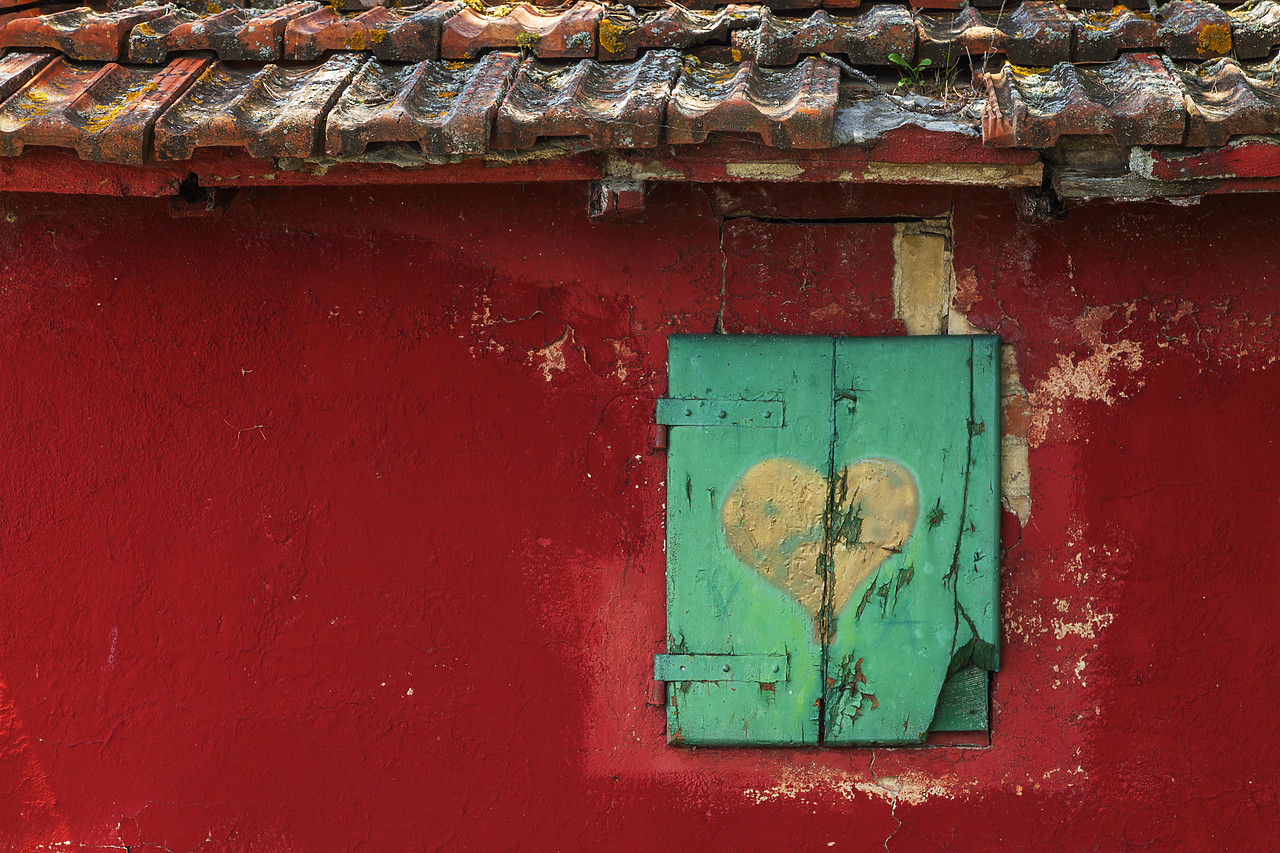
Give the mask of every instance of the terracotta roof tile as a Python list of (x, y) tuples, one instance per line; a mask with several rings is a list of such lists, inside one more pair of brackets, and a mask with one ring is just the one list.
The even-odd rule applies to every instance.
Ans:
[[(917, 0), (859, 6), (859, 0), (777, 0), (729, 5), (699, 0), (691, 8), (611, 5), (585, 0), (550, 8), (524, 2), (484, 8), (472, 0), (443, 0), (405, 8), (379, 0), (300, 0), (278, 9), (243, 7), (235, 0), (179, 0), (174, 6), (116, 0), (116, 11), (31, 5), (14, 11), (0, 0), (0, 46), (18, 50), (0, 59), (0, 137), (10, 154), (30, 145), (73, 147), (85, 157), (128, 162), (187, 158), (199, 146), (236, 146), (260, 157), (359, 156), (372, 144), (411, 144), (435, 160), (527, 148), (543, 140), (572, 139), (567, 148), (625, 149), (702, 143), (712, 134), (755, 137), (777, 148), (823, 148), (864, 138), (856, 130), (835, 132), (843, 61), (849, 69), (842, 122), (854, 113), (853, 100), (870, 97), (896, 116), (917, 108), (872, 92), (861, 74), (890, 87), (899, 70), (890, 55), (939, 67), (1005, 56), (999, 72), (976, 76), (988, 89), (982, 136), (989, 146), (1051, 148), (1062, 135), (1111, 136), (1119, 145), (1220, 145), (1241, 134), (1280, 134), (1280, 96), (1273, 82), (1280, 58), (1252, 65), (1280, 47), (1280, 0), (1261, 0), (1229, 10), (1203, 0), (1174, 0), (1150, 13), (1145, 6), (1086, 11), (1106, 0), (1026, 0), (1006, 5), (996, 0)], [(116, 65), (126, 45), (128, 60), (146, 65)], [(32, 49), (60, 50), (55, 60)]]
[(170, 7), (142, 5), (118, 11), (97, 12), (85, 6), (44, 15), (30, 15), (35, 9), (0, 17), (0, 47), (37, 48), (57, 49), (71, 59), (107, 61), (115, 60), (125, 55), (125, 43), (134, 26), (165, 14)]
[(295, 18), (318, 9), (318, 2), (294, 2), (276, 9), (250, 9), (237, 6), (211, 15), (203, 15), (180, 7), (134, 27), (128, 39), (128, 56), (131, 63), (162, 63), (170, 53), (193, 51), (211, 51), (223, 60), (272, 61), (281, 58), (282, 36), (288, 23)]
[(1138, 14), (1123, 6), (1117, 6), (1112, 10), (1083, 13), (1079, 16), (1075, 34), (1074, 60), (1078, 62), (1104, 62), (1114, 60), (1121, 51), (1154, 50), (1161, 44), (1160, 26), (1152, 16), (1144, 11)]
[(1255, 59), (1265, 57), (1280, 43), (1280, 5), (1272, 0), (1262, 0), (1256, 3), (1228, 11), (1232, 34), (1232, 40), (1235, 56), (1244, 59)]
[(708, 64), (689, 56), (685, 61), (681, 76), (669, 101), (667, 114), (668, 141), (676, 144), (701, 143), (713, 132), (759, 135), (767, 144), (780, 148), (821, 148), (831, 146), (840, 72), (831, 62), (809, 57), (798, 65), (787, 69), (766, 69), (751, 61), (736, 65)]
[(429, 61), (411, 65), (387, 64), (375, 60), (368, 63), (345, 91), (327, 118), (325, 151), (332, 156), (361, 154), (370, 143), (417, 142), (426, 154), (440, 156), (483, 153), (488, 146), (491, 122), (520, 62), (517, 54), (492, 52), (476, 63)]
[(444, 22), (440, 50), (441, 57), (448, 59), (470, 59), (489, 49), (521, 49), (543, 59), (587, 58), (596, 56), (597, 24), (604, 9), (596, 3), (580, 0), (562, 11), (547, 10), (525, 3), (500, 8), (504, 15), (481, 14), (468, 6)]
[(851, 15), (834, 16), (821, 9), (806, 18), (788, 18), (776, 16), (767, 10), (762, 13), (759, 28), (734, 33), (734, 45), (744, 56), (753, 58), (762, 65), (792, 65), (802, 56), (824, 53), (839, 56), (851, 64), (890, 65), (889, 54), (896, 53), (912, 58), (916, 48), (916, 26), (911, 14), (905, 7), (897, 5), (875, 5)]
[(1057, 3), (1046, 0), (1026, 0), (1009, 13), (998, 10), (983, 13), (970, 7), (951, 14), (921, 13), (916, 16), (919, 42), (916, 60), (928, 59), (936, 65), (949, 66), (988, 54), (1002, 54), (1018, 65), (1048, 65), (1070, 60), (1074, 25), (1073, 17)]
[[(817, 0), (762, 0), (748, 4), (762, 9), (766, 8), (774, 10), (809, 10), (822, 6), (846, 8), (853, 8), (860, 5), (861, 0)], [(682, 5), (691, 10), (714, 10), (725, 6), (724, 0), (690, 0)], [(657, 6), (662, 5), (658, 0), (647, 0), (642, 6)]]
[(708, 12), (693, 11), (674, 5), (658, 11), (647, 12), (639, 11), (630, 6), (608, 5), (598, 25), (598, 57), (603, 60), (631, 60), (644, 51), (652, 49), (683, 49), (711, 43), (729, 44), (730, 32), (754, 26), (760, 22), (761, 10), (758, 6), (730, 5)]
[(155, 128), (155, 149), (158, 160), (189, 159), (197, 147), (220, 146), (243, 146), (255, 157), (308, 156), (315, 151), (323, 119), (343, 89), (367, 58), (358, 53), (337, 54), (321, 64), (304, 67), (285, 67), (272, 64), (248, 70), (234, 68), (220, 62), (207, 69), (181, 99), (161, 117)]
[(652, 51), (632, 63), (602, 63), (590, 60), (555, 68), (526, 59), (495, 119), (492, 147), (499, 149), (521, 149), (531, 147), (540, 137), (585, 137), (597, 148), (650, 148), (659, 144), (667, 102), (681, 65), (680, 55), (674, 51)]
[(26, 145), (45, 145), (74, 148), (82, 158), (139, 165), (147, 160), (151, 131), (162, 111), (175, 100), (209, 60), (193, 58), (178, 59), (163, 68), (82, 63), (58, 57), (0, 106), (0, 155), (18, 155)]
[(1186, 145), (1201, 147), (1224, 146), (1231, 136), (1275, 133), (1280, 127), (1280, 59), (1279, 55), (1265, 63), (1243, 65), (1233, 58), (1221, 58), (1197, 66), (1175, 67), (1175, 72), (1186, 90), (1185, 103), (1189, 116)]
[(1177, 59), (1206, 59), (1228, 55), (1232, 52), (1232, 39), (1231, 20), (1225, 11), (1220, 7), (1202, 0), (1174, 0), (1158, 10), (1160, 45), (1170, 57)]
[(1111, 135), (1119, 145), (1181, 145), (1186, 124), (1181, 87), (1164, 65), (1160, 57), (1152, 54), (1127, 54), (1115, 62), (1097, 66), (1075, 66), (1064, 62), (1040, 74), (1006, 63), (1000, 71), (983, 76), (990, 93), (983, 119), (984, 139), (988, 145), (1040, 148), (1052, 147), (1062, 135)]
[(339, 15), (329, 6), (290, 21), (284, 35), (284, 57), (293, 60), (313, 60), (329, 52), (349, 50), (366, 50), (379, 59), (414, 62), (438, 57), (442, 22), (459, 11), (460, 4), (456, 2), (436, 2), (429, 5), (403, 9), (394, 9), (378, 6), (354, 16)]
[(48, 63), (58, 55), (51, 53), (36, 53), (18, 52), (0, 56), (0, 102), (6, 100), (29, 81)]

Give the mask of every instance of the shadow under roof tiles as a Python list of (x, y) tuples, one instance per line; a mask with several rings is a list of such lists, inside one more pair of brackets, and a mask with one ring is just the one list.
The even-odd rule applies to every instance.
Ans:
[(308, 157), (316, 151), (322, 120), (361, 65), (368, 60), (362, 54), (344, 53), (333, 56), (323, 63), (300, 68), (269, 65), (249, 70), (236, 69), (219, 62), (207, 69), (187, 92), (161, 118), (154, 131), (157, 160), (189, 160), (197, 147), (242, 146), (256, 157)]
[(704, 143), (710, 133), (755, 134), (767, 144), (779, 148), (822, 148), (831, 147), (840, 72), (833, 63), (817, 58), (807, 58), (794, 67), (782, 69), (761, 68), (751, 61), (731, 65), (703, 62), (694, 57), (686, 57), (680, 78), (669, 101), (667, 115), (667, 140), (674, 144)]
[(370, 61), (351, 82), (327, 117), (325, 151), (332, 156), (361, 154), (370, 143), (418, 143), (425, 154), (443, 156), (485, 153), (494, 116), (521, 60), (514, 53), (490, 52), (478, 62), (426, 61), (411, 65), (385, 64), (376, 60)]
[(492, 147), (501, 150), (530, 148), (540, 138), (563, 137), (587, 137), (596, 148), (650, 148), (659, 145), (666, 105), (682, 63), (676, 51), (651, 51), (632, 63), (604, 63), (588, 60), (555, 69), (526, 59), (500, 106), (494, 125)]
[(8, 156), (19, 154), (25, 146), (47, 145), (75, 149), (83, 159), (139, 165), (147, 161), (152, 130), (160, 114), (183, 92), (209, 60), (189, 57), (175, 60), (166, 66), (130, 66), (78, 62), (61, 58), (55, 60), (0, 106), (0, 154)]

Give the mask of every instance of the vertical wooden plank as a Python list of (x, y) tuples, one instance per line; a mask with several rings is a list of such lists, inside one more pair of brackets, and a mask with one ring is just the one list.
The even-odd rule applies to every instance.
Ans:
[(998, 669), (999, 647), (999, 499), (1000, 422), (999, 405), (1000, 349), (997, 336), (977, 336), (972, 338), (973, 406), (967, 517), (972, 523), (964, 525), (960, 549), (957, 553), (957, 606), (960, 617), (957, 645), (962, 654), (953, 663), (953, 671), (967, 662), (960, 657), (968, 647), (973, 665), (989, 670)]
[[(989, 339), (965, 337), (896, 339), (845, 339), (836, 341), (835, 488), (831, 546), (833, 631), (825, 658), (825, 743), (921, 743), (927, 734), (941, 689), (953, 661), (972, 652), (970, 619), (995, 617), (994, 597), (988, 609), (979, 602), (991, 594), (981, 559), (978, 573), (970, 557), (997, 530), (986, 500), (995, 480), (985, 455), (988, 437), (999, 432), (993, 410), (987, 411), (989, 393), (975, 388), (972, 352), (981, 353), (980, 381), (988, 383), (986, 353), (993, 351)], [(969, 489), (975, 478), (984, 478), (978, 488)]]
[(821, 599), (821, 577), (817, 573), (831, 445), (833, 342), (830, 338), (743, 336), (674, 336), (669, 340), (670, 398), (783, 400), (786, 414), (782, 428), (672, 426), (668, 451), (667, 546), (668, 652), (682, 654), (787, 654), (789, 678), (776, 683), (698, 681), (671, 683), (668, 688), (668, 739), (675, 744), (814, 744), (818, 743), (821, 647), (808, 607), (816, 607), (812, 593), (815, 583)]

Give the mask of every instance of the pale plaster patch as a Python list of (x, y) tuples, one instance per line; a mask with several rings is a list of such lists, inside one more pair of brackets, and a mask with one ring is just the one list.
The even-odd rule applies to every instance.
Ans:
[(1111, 625), (1114, 621), (1115, 615), (1108, 612), (1096, 612), (1089, 602), (1082, 602), (1083, 613), (1077, 621), (1067, 621), (1063, 619), (1055, 619), (1051, 621), (1051, 627), (1056, 639), (1060, 640), (1069, 635), (1073, 635), (1087, 639), (1096, 639), (1099, 632)]
[(484, 332), (502, 321), (493, 314), (491, 295), (487, 293), (481, 293), (479, 307), (471, 313), (471, 329), (464, 329), (459, 324), (458, 331), (459, 340), (474, 337), (478, 343), (469, 346), (469, 353), (473, 358), (486, 353), (494, 353), (501, 354), (505, 349), (502, 344), (495, 340), (491, 334), (474, 334), (478, 331)]
[(725, 164), (725, 171), (727, 176), (731, 177), (770, 181), (782, 181), (796, 179), (803, 175), (805, 171), (804, 167), (794, 163), (774, 162), (740, 162)]
[(908, 771), (892, 776), (876, 776), (872, 774), (870, 779), (856, 778), (853, 773), (834, 769), (806, 768), (786, 771), (775, 783), (766, 787), (744, 789), (744, 795), (756, 804), (779, 801), (828, 800), (834, 795), (850, 802), (856, 801), (859, 794), (877, 797), (891, 803), (904, 802), (915, 806), (937, 797), (952, 799), (964, 794), (976, 785), (963, 783), (952, 773), (942, 777), (928, 776), (917, 771)]
[[(543, 375), (545, 380), (551, 382), (554, 374), (562, 373), (566, 368), (566, 358), (565, 349), (568, 343), (573, 340), (573, 328), (569, 325), (557, 340), (546, 346), (531, 353), (531, 360)], [(541, 363), (537, 362), (541, 359)]]
[(1042, 163), (1022, 164), (916, 164), (868, 162), (862, 171), (861, 179), (870, 183), (896, 183), (998, 186), (1039, 186), (1043, 180), (1043, 167)]
[(900, 223), (895, 225), (893, 248), (895, 260), (892, 283), (895, 318), (902, 319), (908, 335), (936, 335), (944, 333), (949, 306), (953, 298), (954, 288), (949, 224), (944, 220), (928, 220), (920, 222)]
[[(1016, 421), (1008, 432), (1003, 432), (1001, 438), (1001, 494), (1003, 507), (1017, 516), (1024, 527), (1029, 519), (1031, 505), (1029, 449), (1025, 426), (1025, 415), (1014, 418), (1007, 415), (1011, 412), (1031, 412), (1031, 402), (1027, 391), (1021, 381), (1016, 349), (1007, 344), (1001, 346), (1001, 406), (1006, 415), (1006, 422)], [(972, 328), (965, 319), (964, 324)]]
[[(1112, 307), (1088, 308), (1075, 323), (1091, 353), (1079, 360), (1065, 354), (1058, 354), (1056, 364), (1029, 394), (1032, 405), (1032, 422), (1028, 439), (1031, 446), (1038, 446), (1047, 435), (1050, 419), (1062, 415), (1065, 401), (1072, 400), (1100, 402), (1113, 407), (1119, 399), (1129, 396), (1117, 389), (1117, 368), (1135, 372), (1141, 369), (1144, 361), (1141, 346), (1137, 341), (1122, 340), (1112, 343), (1101, 341), (1101, 325), (1116, 313)], [(1143, 387), (1140, 380), (1137, 387)]]

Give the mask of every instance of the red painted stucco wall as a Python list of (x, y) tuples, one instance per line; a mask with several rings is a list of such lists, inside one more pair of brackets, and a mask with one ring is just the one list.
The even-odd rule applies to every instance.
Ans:
[[(686, 850), (1266, 850), (1279, 826), (1275, 777), (1280, 536), (1278, 202), (1269, 197), (1215, 198), (1193, 207), (1086, 205), (1057, 225), (1022, 225), (1002, 192), (658, 187), (643, 225), (590, 223), (584, 186), (245, 192), (223, 216), (172, 220), (163, 201), (4, 195), (0, 208), (0, 849), (137, 851)], [(652, 402), (665, 391), (665, 337), (672, 332), (736, 332), (901, 334), (891, 294), (893, 217), (952, 212), (957, 315), (1011, 343), (1030, 402), (1031, 517), (1006, 531), (1003, 655), (989, 749), (700, 751), (666, 746), (663, 711), (645, 704), (653, 656), (664, 645), (663, 457), (649, 449)], [(804, 225), (772, 220), (879, 218), (879, 222)]]

